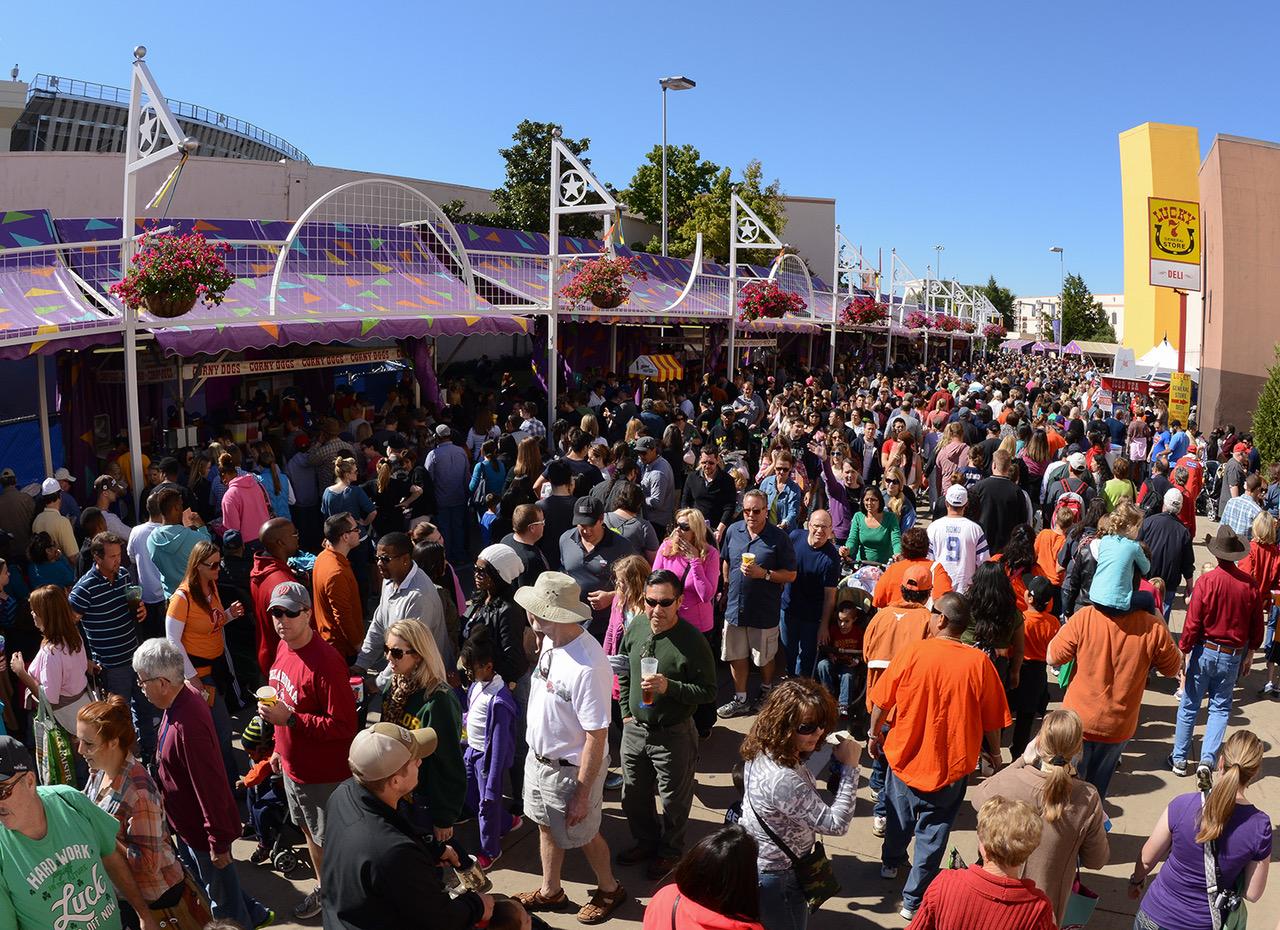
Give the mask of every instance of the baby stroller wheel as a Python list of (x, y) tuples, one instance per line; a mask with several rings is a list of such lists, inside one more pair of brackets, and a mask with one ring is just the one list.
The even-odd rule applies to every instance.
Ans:
[(298, 868), (300, 864), (299, 858), (296, 852), (292, 849), (285, 848), (276, 852), (273, 858), (273, 865), (276, 870), (286, 875), (292, 872)]

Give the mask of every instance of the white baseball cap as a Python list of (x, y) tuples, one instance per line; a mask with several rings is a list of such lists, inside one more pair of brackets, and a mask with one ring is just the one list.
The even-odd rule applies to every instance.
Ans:
[(60, 494), (62, 490), (58, 480), (55, 478), (45, 478), (41, 485), (41, 495), (49, 495)]
[(959, 507), (967, 505), (968, 499), (968, 492), (964, 486), (956, 484), (949, 487), (946, 491), (945, 498), (947, 504), (954, 507)]
[(1083, 453), (1077, 452), (1068, 456), (1067, 461), (1070, 469), (1074, 471), (1083, 470), (1086, 466), (1086, 457)]

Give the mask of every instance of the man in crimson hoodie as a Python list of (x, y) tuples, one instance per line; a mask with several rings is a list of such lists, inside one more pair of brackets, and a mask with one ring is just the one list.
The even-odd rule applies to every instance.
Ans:
[[(329, 796), (349, 776), (348, 753), (357, 729), (357, 713), (346, 660), (314, 630), (309, 592), (295, 580), (279, 584), (272, 593), (265, 611), (280, 639), (269, 672), (269, 683), (276, 691), (276, 698), (258, 703), (258, 714), (275, 728), (276, 752), (271, 761), (283, 771), (285, 794), (292, 817), (303, 830), (317, 876), (322, 873), (326, 807)], [(313, 919), (321, 910), (320, 884), (293, 909), (295, 919)]]
[(268, 606), (273, 592), (278, 585), (299, 580), (287, 561), (299, 551), (299, 535), (293, 523), (283, 518), (273, 518), (264, 523), (260, 532), (260, 539), (265, 551), (256, 553), (250, 577), (251, 593), (258, 636), (257, 658), (263, 677), (267, 679), (276, 654), (279, 637), (268, 614)]

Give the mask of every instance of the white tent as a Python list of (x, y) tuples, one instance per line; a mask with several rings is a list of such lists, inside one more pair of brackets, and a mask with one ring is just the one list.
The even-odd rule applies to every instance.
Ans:
[[(1166, 338), (1135, 361), (1138, 378), (1149, 380), (1168, 381), (1171, 373), (1178, 370), (1178, 350), (1171, 345)], [(1198, 383), (1199, 378), (1197, 369), (1188, 369), (1194, 383)]]

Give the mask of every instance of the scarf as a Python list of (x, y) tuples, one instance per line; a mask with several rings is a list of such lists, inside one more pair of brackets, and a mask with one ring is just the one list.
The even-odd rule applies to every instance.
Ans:
[(419, 689), (414, 681), (407, 676), (393, 674), (388, 691), (383, 702), (382, 719), (398, 724), (402, 718), (405, 706), (409, 697)]

